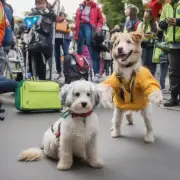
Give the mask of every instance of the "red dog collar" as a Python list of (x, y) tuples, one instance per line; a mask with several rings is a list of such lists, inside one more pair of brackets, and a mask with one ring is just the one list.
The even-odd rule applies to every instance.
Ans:
[(71, 114), (73, 118), (76, 117), (80, 117), (85, 118), (89, 116), (93, 113), (93, 110), (88, 111), (90, 112), (80, 114), (74, 113), (72, 112)]

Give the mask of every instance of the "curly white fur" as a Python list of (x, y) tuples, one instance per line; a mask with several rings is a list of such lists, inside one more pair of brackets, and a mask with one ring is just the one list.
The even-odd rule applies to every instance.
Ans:
[[(43, 141), (43, 151), (37, 148), (33, 148), (23, 151), (20, 155), (19, 160), (24, 161), (32, 161), (37, 160), (43, 157), (43, 154), (48, 157), (59, 160), (57, 167), (58, 170), (66, 170), (70, 169), (73, 163), (73, 156), (79, 157), (88, 162), (91, 167), (98, 168), (103, 168), (103, 163), (99, 155), (97, 146), (98, 126), (98, 117), (94, 112), (85, 119), (81, 117), (73, 117), (70, 115), (66, 118), (61, 118), (52, 126), (54, 134), (50, 126), (44, 134)], [(93, 83), (85, 81), (77, 81), (63, 87), (61, 91), (61, 99), (64, 106), (72, 111), (77, 114), (90, 112), (89, 111), (99, 104), (100, 100), (100, 91)], [(59, 122), (60, 124), (60, 137), (56, 138), (55, 134), (58, 130)], [(86, 106), (84, 107), (83, 103), (86, 103)]]

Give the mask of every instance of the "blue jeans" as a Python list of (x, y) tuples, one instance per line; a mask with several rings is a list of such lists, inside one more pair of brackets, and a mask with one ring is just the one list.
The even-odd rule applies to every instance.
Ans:
[(64, 56), (68, 55), (69, 53), (69, 48), (71, 40), (69, 39), (64, 39), (63, 43), (63, 47), (61, 48), (63, 48)]
[(15, 91), (17, 87), (17, 82), (13, 80), (7, 79), (6, 77), (2, 76), (0, 76), (0, 94), (11, 92), (15, 92)]
[(167, 63), (160, 63), (160, 81), (161, 89), (165, 89), (165, 80), (167, 76), (168, 72), (168, 68), (169, 64)]
[(99, 74), (100, 72), (100, 53), (95, 51), (94, 49), (92, 52), (92, 61), (94, 74)]
[(90, 24), (86, 23), (81, 23), (80, 26), (79, 34), (78, 39), (77, 48), (77, 52), (78, 54), (82, 54), (83, 50), (84, 43), (86, 40), (86, 44), (88, 48), (91, 58), (92, 60), (92, 28)]

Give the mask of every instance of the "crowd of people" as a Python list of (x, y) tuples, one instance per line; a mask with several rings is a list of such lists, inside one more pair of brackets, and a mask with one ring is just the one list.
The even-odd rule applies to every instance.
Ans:
[[(169, 71), (170, 86), (171, 98), (163, 105), (168, 106), (175, 106), (179, 104), (180, 88), (180, 67), (178, 58), (180, 51), (180, 0), (169, 0), (167, 4), (163, 8), (161, 13), (155, 18), (153, 15), (152, 9), (146, 8), (144, 12), (144, 17), (138, 17), (139, 8), (132, 4), (126, 6), (125, 11), (126, 21), (122, 24), (117, 25), (110, 31), (106, 23), (106, 18), (97, 4), (92, 0), (84, 0), (77, 8), (75, 19), (73, 23), (68, 20), (66, 12), (60, 10), (59, 14), (51, 14), (51, 20), (56, 23), (55, 43), (54, 44), (55, 51), (56, 69), (58, 75), (57, 79), (63, 79), (63, 73), (62, 62), (59, 57), (64, 57), (73, 51), (74, 51), (85, 56), (89, 61), (93, 70), (94, 78), (94, 82), (99, 82), (102, 74), (109, 75), (109, 69), (112, 68), (113, 60), (110, 53), (110, 38), (113, 33), (118, 32), (124, 32), (126, 33), (134, 31), (138, 31), (144, 33), (144, 39), (142, 42), (142, 65), (148, 68), (155, 77), (157, 69), (157, 64), (160, 64), (160, 83), (162, 91), (165, 92), (166, 88), (165, 81)], [(9, 20), (4, 9), (6, 1), (1, 0), (0, 7), (0, 46), (0, 91), (1, 93), (14, 91), (17, 84), (14, 80), (9, 80), (5, 77), (3, 77), (4, 73), (4, 65), (5, 59), (3, 43), (4, 35), (7, 28), (14, 28), (14, 22)], [(41, 59), (40, 54), (36, 53), (34, 56), (38, 59), (37, 63), (38, 69), (39, 79), (46, 79), (46, 63), (44, 66), (39, 59)], [(35, 0), (35, 9), (39, 11), (45, 11), (51, 8), (51, 5), (45, 0)], [(19, 28), (18, 32), (20, 33), (22, 28)], [(9, 83), (6, 87), (5, 82)], [(99, 37), (103, 37), (103, 39), (98, 39)]]

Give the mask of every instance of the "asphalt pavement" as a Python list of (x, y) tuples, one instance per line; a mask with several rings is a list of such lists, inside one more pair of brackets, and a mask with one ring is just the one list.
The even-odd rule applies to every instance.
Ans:
[(103, 109), (97, 109), (97, 113), (99, 117), (100, 121), (99, 143), (100, 153), (104, 161), (105, 165), (104, 169), (96, 170), (88, 167), (80, 162), (76, 162), (71, 170), (65, 172), (61, 172), (56, 169), (57, 163), (48, 159), (43, 159), (37, 162), (28, 163), (18, 162), (17, 158), (21, 150), (31, 147), (36, 147), (40, 146), (43, 133), (52, 123), (58, 119), (59, 113), (26, 114), (18, 113), (14, 108), (9, 105), (5, 105), (6, 112), (5, 114), (6, 120), (0, 123), (0, 180), (85, 180), (83, 179), (89, 180), (93, 179), (98, 180), (160, 180), (180, 180), (180, 133), (179, 129), (180, 125), (180, 112), (172, 111), (161, 108), (153, 108), (153, 120), (156, 140), (154, 144), (144, 144), (143, 139), (145, 129), (143, 121), (138, 113), (134, 115), (135, 123), (133, 127), (128, 126), (125, 120), (123, 124), (123, 133), (124, 137), (116, 139), (112, 139), (110, 136), (110, 129), (111, 125), (110, 121), (112, 116), (112, 111)]

